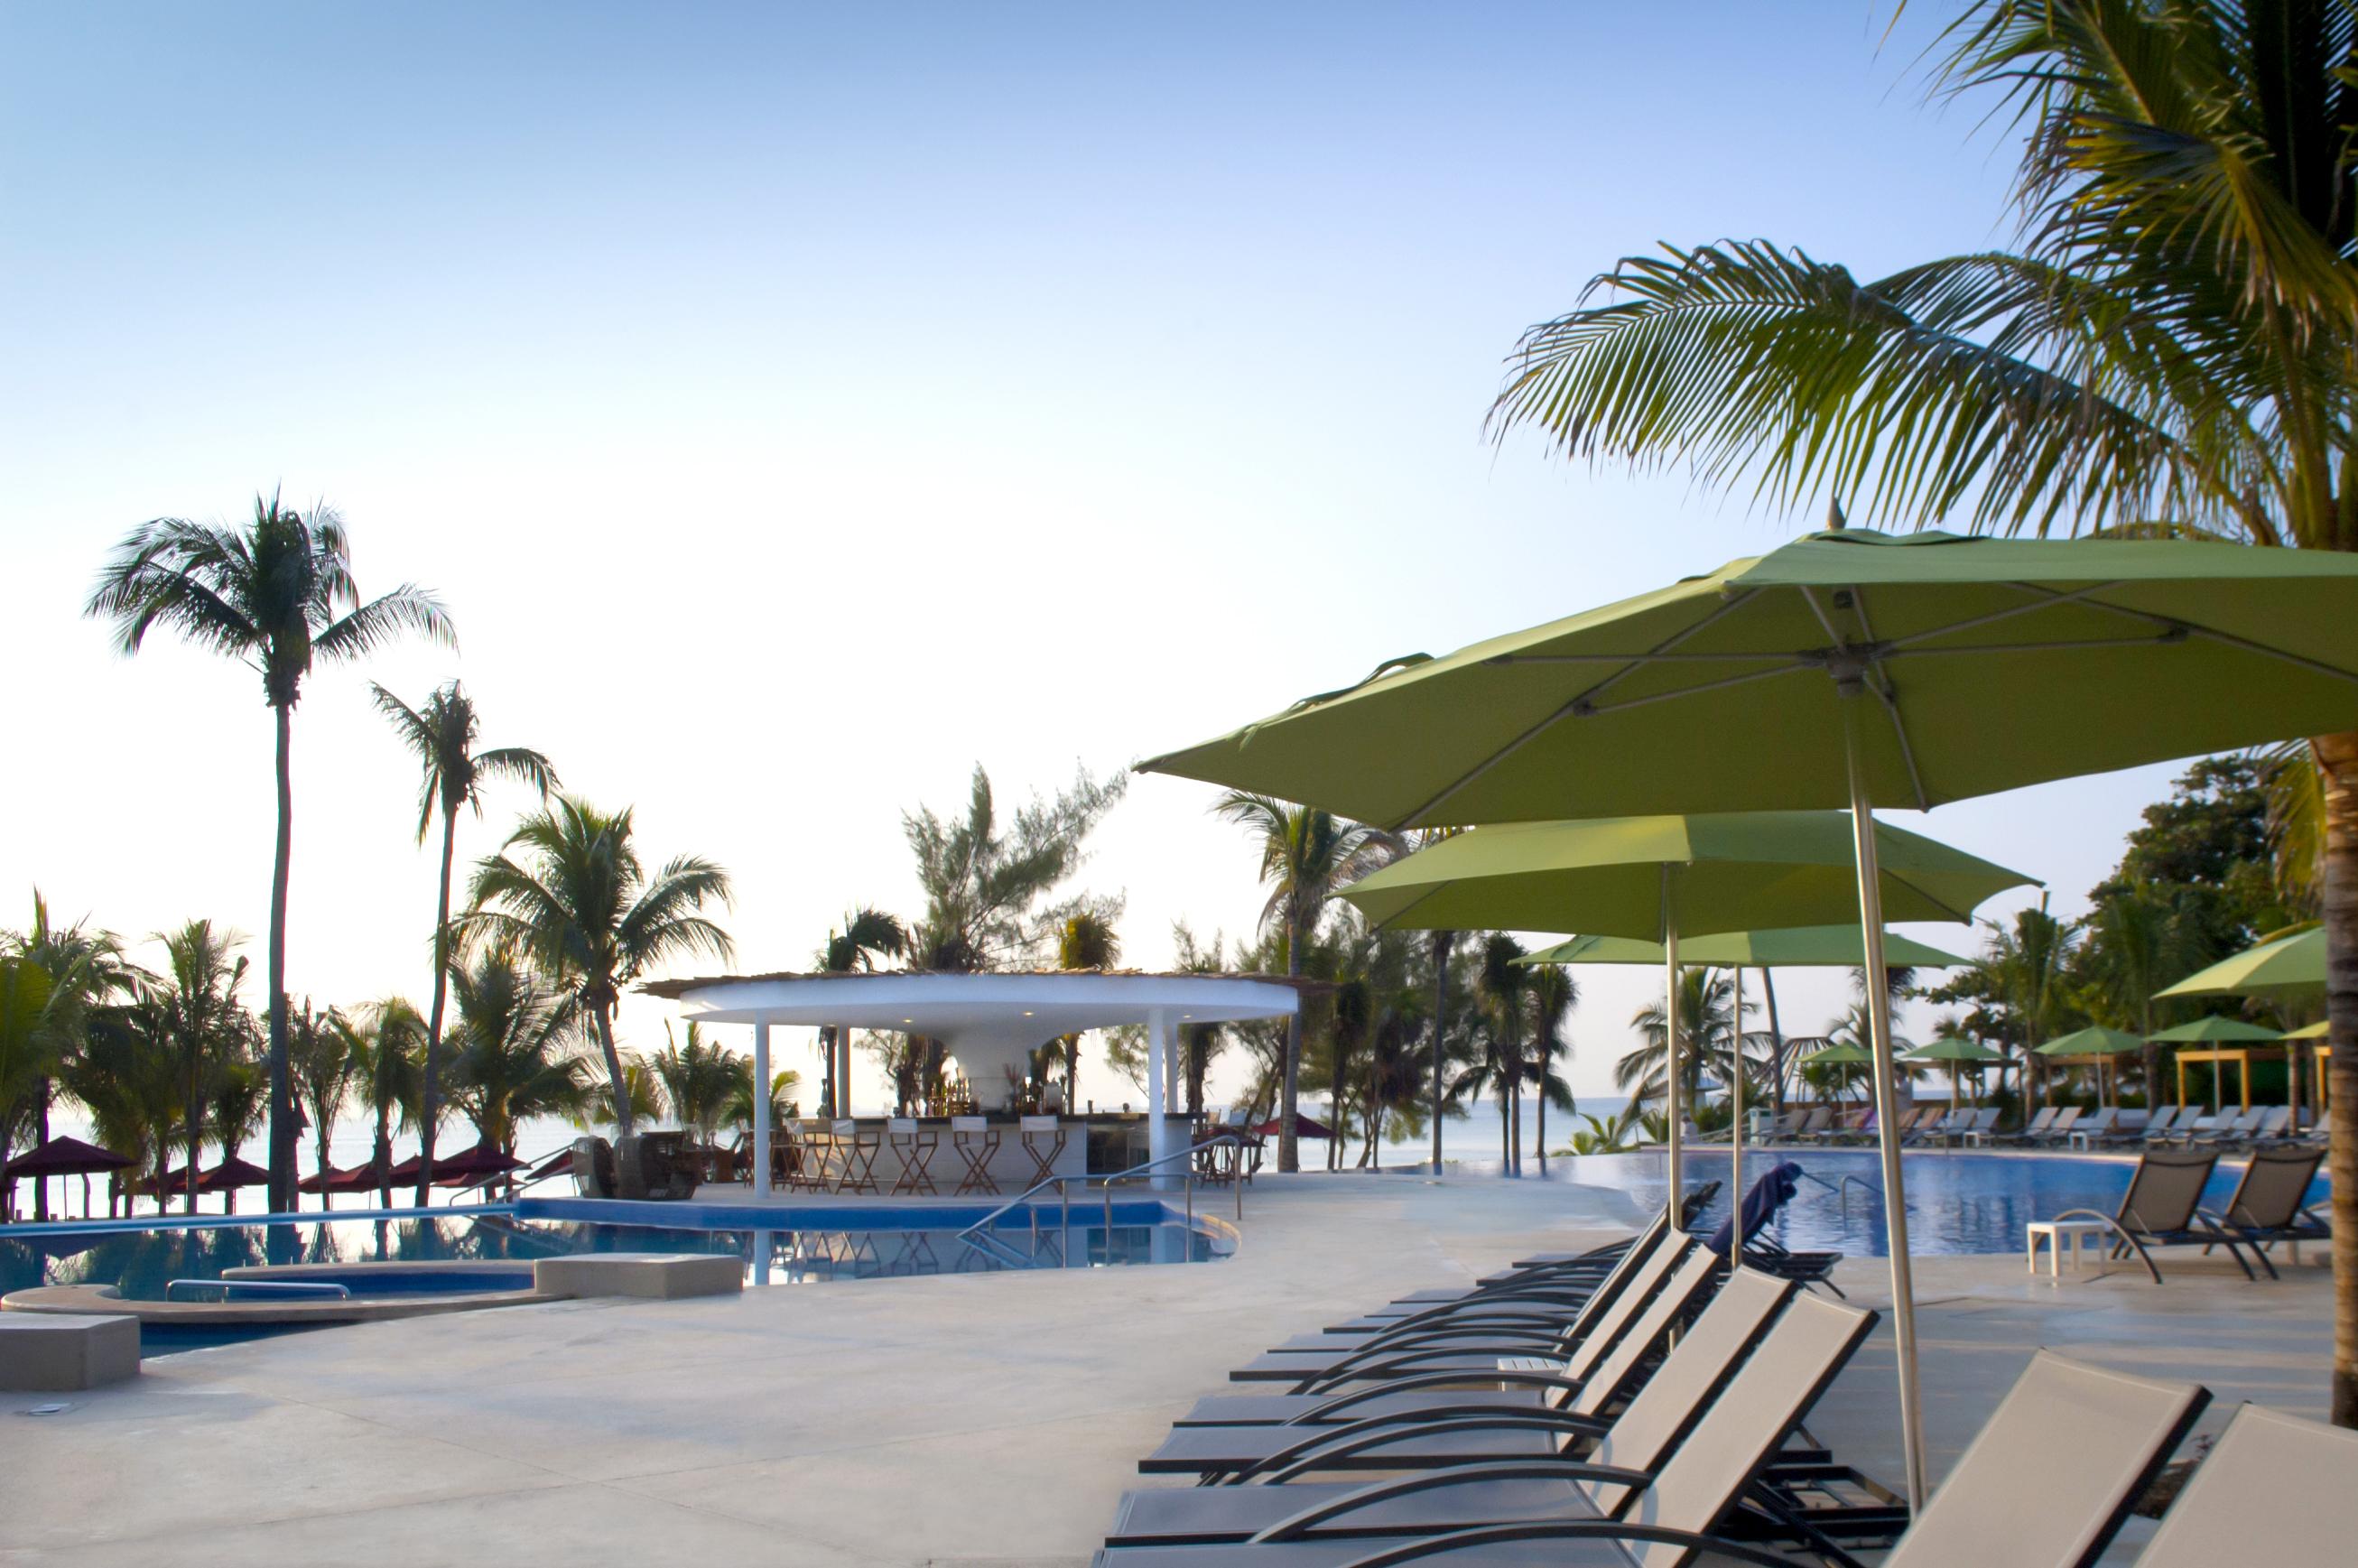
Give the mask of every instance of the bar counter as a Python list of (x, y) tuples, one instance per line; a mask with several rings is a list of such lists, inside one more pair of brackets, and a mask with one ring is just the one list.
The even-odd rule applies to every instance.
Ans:
[[(1107, 1174), (1129, 1170), (1148, 1161), (1150, 1141), (1148, 1117), (1142, 1112), (1105, 1111), (1054, 1117), (1055, 1130), (1036, 1130), (1032, 1137), (1051, 1174), (1067, 1176)], [(802, 1118), (773, 1130), (773, 1187), (789, 1191), (787, 1150), (798, 1151), (813, 1132), (832, 1137), (848, 1120), (860, 1142), (874, 1141), (871, 1176), (877, 1192), (890, 1194), (901, 1185), (905, 1168), (914, 1158), (892, 1141), (892, 1117), (858, 1116), (838, 1120)], [(982, 1138), (996, 1135), (998, 1148), (980, 1162), (1001, 1195), (1012, 1197), (1042, 1180), (1039, 1164), (1024, 1145), (1022, 1123), (1027, 1119), (1003, 1113), (986, 1113)], [(904, 1134), (913, 1124), (917, 1138), (936, 1145), (922, 1160), (933, 1187), (945, 1196), (955, 1195), (971, 1175), (967, 1159), (955, 1143), (953, 1121), (972, 1119), (920, 1116), (902, 1123)], [(1165, 1117), (1169, 1149), (1186, 1148), (1193, 1120), (1184, 1112)], [(845, 1155), (830, 1148), (827, 1157), (830, 1189), (842, 1176)], [(866, 1160), (863, 1152), (851, 1156), (856, 1166)]]

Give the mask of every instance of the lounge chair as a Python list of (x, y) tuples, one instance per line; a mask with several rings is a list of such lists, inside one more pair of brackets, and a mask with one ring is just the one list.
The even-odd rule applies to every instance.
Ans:
[(2248, 1108), (2232, 1116), (2223, 1117), (2189, 1137), (2186, 1141), (2192, 1145), (2203, 1147), (2222, 1147), (2244, 1141), (2255, 1134), (2265, 1115), (2265, 1108)]
[[(2211, 1398), (2200, 1385), (2161, 1382), (2086, 1366), (2041, 1350), (1887, 1557), (1881, 1568), (2083, 1568), (2094, 1564)], [(1704, 1525), (1694, 1524), (1743, 1455), (1740, 1443), (1710, 1428), (1707, 1416), (1648, 1487), (1645, 1518), (1514, 1519), (1390, 1545), (1367, 1540), (1335, 1541), (1332, 1555), (1294, 1548), (1286, 1554), (1261, 1552), (1260, 1541), (1312, 1542), (1349, 1515), (1333, 1509), (1303, 1510), (1311, 1523), (1261, 1532), (1251, 1544), (1223, 1549), (1099, 1552), (1105, 1568), (1386, 1568), (1435, 1558), (1453, 1564), (1626, 1564), (1629, 1568), (1682, 1568), (1702, 1554), (1781, 1568), (1793, 1561), (1714, 1529), (1736, 1501), (1729, 1495)], [(2279, 1506), (2267, 1465), (2280, 1458), (2348, 1513), (2349, 1433), (2300, 1422), (2308, 1431), (2288, 1433), (2266, 1411), (2213, 1482), (2200, 1492), (2201, 1471), (2171, 1512), (2199, 1503), (2176, 1541), (2167, 1519), (2137, 1568), (2184, 1568), (2277, 1555), (2267, 1545), (2264, 1519), (2303, 1511)], [(2348, 1538), (2310, 1530), (2302, 1519), (2291, 1528), (2322, 1549), (2291, 1560), (2339, 1561)], [(1463, 1484), (1502, 1465), (1447, 1472), (1438, 1485)], [(1847, 1556), (1818, 1545), (1819, 1555), (1856, 1568)]]
[(2242, 1141), (2245, 1147), (2255, 1148), (2264, 1144), (2279, 1142), (2285, 1140), (2292, 1111), (2288, 1106), (2279, 1105), (2267, 1108), (2254, 1129)]
[[(2088, 1218), (2104, 1221), (2118, 1237), (2113, 1254), (2116, 1259), (2135, 1252), (2158, 1284), (2163, 1281), (2149, 1249), (2179, 1245), (2222, 1246), (2227, 1249), (2249, 1280), (2256, 1279), (2234, 1233), (2200, 1207), (2202, 1193), (2219, 1157), (2214, 1150), (2152, 1150), (2143, 1153), (2117, 1209), (2112, 1216), (2083, 1208), (2066, 1211), (2056, 1218)], [(2274, 1277), (2274, 1268), (2262, 1257), (2262, 1265)]]
[(1859, 1142), (1870, 1142), (1876, 1140), (1878, 1124), (1877, 1112), (1871, 1108), (1861, 1112), (1846, 1113), (1821, 1135), (1819, 1140), (1823, 1144), (1840, 1145)]
[(2048, 1106), (2039, 1108), (2030, 1121), (2012, 1133), (2002, 1135), (1996, 1141), (2028, 1143), (2035, 1142), (2043, 1137), (2057, 1115), (2057, 1107)]
[(2181, 1104), (2162, 1108), (2151, 1116), (2138, 1132), (2138, 1139), (2147, 1146), (2155, 1146), (2171, 1141), (2177, 1122), (2182, 1118), (2192, 1119), (2188, 1114), (2190, 1108)]
[[(1710, 1180), (1690, 1184), (1687, 1195), (1680, 1206), (1678, 1228), (1692, 1231), (1725, 1184), (1719, 1180)], [(1517, 1271), (1579, 1263), (1591, 1254), (1545, 1253), (1515, 1260), (1500, 1274), (1486, 1277), (1481, 1282), (1487, 1284), (1501, 1280)]]
[(2059, 1109), (2055, 1117), (2041, 1132), (2028, 1137), (2026, 1141), (2039, 1147), (2051, 1147), (2065, 1144), (2082, 1118), (2082, 1108), (2076, 1106), (2065, 1106)]
[(2216, 1564), (2246, 1562), (2307, 1565), (2345, 1561), (2358, 1532), (2358, 1488), (2350, 1484), (2358, 1472), (2358, 1433), (2249, 1404), (2241, 1407), (2169, 1509), (2136, 1563), (2136, 1568), (2215, 1568)]
[(1381, 1548), (1381, 1535), (1425, 1535), (1503, 1519), (1604, 1523), (1641, 1507), (1648, 1520), (1691, 1530), (1709, 1530), (1737, 1504), (1872, 1326), (1876, 1314), (1797, 1295), (1777, 1318), (1714, 1398), (1693, 1392), (1690, 1380), (1704, 1319), (1583, 1460), (1552, 1451), (1500, 1463), (1449, 1465), (1363, 1487), (1299, 1482), (1135, 1491), (1126, 1495), (1112, 1547), (1096, 1559), (1107, 1568), (1158, 1568), (1348, 1563)]
[(2103, 1107), (2082, 1115), (2065, 1132), (2061, 1141), (2075, 1147), (2082, 1142), (2091, 1147), (2105, 1140), (2113, 1133), (2119, 1114), (2117, 1108)]
[(1816, 1106), (1799, 1113), (1799, 1118), (1783, 1136), (1782, 1141), (1796, 1142), (1809, 1141), (1833, 1124), (1834, 1112), (1831, 1107)]
[(1442, 1371), (1494, 1369), (1498, 1356), (1572, 1357), (1577, 1350), (1599, 1356), (1628, 1325), (1695, 1242), (1682, 1232), (1641, 1257), (1561, 1325), (1490, 1324), (1420, 1325), (1398, 1335), (1333, 1338), (1323, 1335), (1303, 1336), (1230, 1372), (1231, 1381), (1283, 1381), (1296, 1393), (1323, 1392), (1367, 1378)]
[[(1266, 1420), (1217, 1424), (1197, 1421), (1175, 1425), (1168, 1438), (1139, 1465), (1143, 1474), (1225, 1475), (1268, 1467), (1307, 1454), (1315, 1444), (1348, 1444), (1354, 1434), (1495, 1413), (1501, 1408), (1560, 1411), (1590, 1424), (1592, 1436), (1605, 1430), (1604, 1416), (1629, 1393), (1671, 1332), (1714, 1304), (1721, 1267), (1708, 1249), (1694, 1249), (1609, 1353), (1581, 1363), (1505, 1363), (1484, 1378), (1488, 1389), (1447, 1390), (1445, 1384), (1463, 1381), (1463, 1374), (1443, 1373), (1335, 1396), (1248, 1396), (1217, 1401)], [(1444, 1444), (1418, 1456), (1419, 1463), (1464, 1463), (1530, 1454), (1531, 1428), (1516, 1428), (1504, 1444)], [(1410, 1454), (1389, 1444), (1353, 1449), (1337, 1461), (1337, 1468), (1401, 1469)], [(1759, 1298), (1771, 1314), (1789, 1294), (1789, 1289), (1765, 1280), (1746, 1283), (1730, 1313), (1740, 1313), (1747, 1300)]]
[(1554, 1255), (1531, 1260), (1484, 1278), (1470, 1285), (1428, 1288), (1396, 1299), (1373, 1315), (1401, 1315), (1431, 1306), (1488, 1293), (1536, 1289), (1592, 1290), (1597, 1278), (1609, 1272), (1630, 1249), (1653, 1245), (1668, 1228), (1667, 1216), (1658, 1212), (1643, 1229), (1631, 1238), (1581, 1253)]
[(2217, 1216), (2218, 1222), (2252, 1246), (2266, 1265), (2266, 1248), (2278, 1241), (2330, 1240), (2331, 1228), (2308, 1203), (2307, 1195), (2324, 1155), (2324, 1150), (2277, 1147), (2255, 1149), (2235, 1190)]
[(1462, 1315), (1540, 1315), (1552, 1313), (1560, 1322), (1575, 1314), (1598, 1291), (1617, 1289), (1629, 1270), (1672, 1234), (1664, 1217), (1659, 1217), (1629, 1241), (1552, 1265), (1520, 1271), (1512, 1277), (1467, 1288), (1423, 1292), (1390, 1303), (1372, 1313), (1328, 1328), (1328, 1336), (1359, 1335), (1458, 1319)]
[[(1844, 1294), (1830, 1279), (1831, 1271), (1844, 1257), (1841, 1252), (1793, 1252), (1763, 1233), (1792, 1198), (1806, 1173), (1791, 1162), (1779, 1162), (1757, 1180), (1739, 1208), (1745, 1228), (1743, 1261), (1749, 1268), (1806, 1286), (1823, 1285), (1839, 1298)], [(1731, 1217), (1705, 1243), (1706, 1249), (1725, 1257), (1734, 1240), (1735, 1217)]]

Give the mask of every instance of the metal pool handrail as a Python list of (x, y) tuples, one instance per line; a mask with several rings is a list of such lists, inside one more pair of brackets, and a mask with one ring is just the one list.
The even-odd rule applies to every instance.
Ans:
[(164, 1299), (168, 1302), (178, 1299), (176, 1293), (184, 1290), (220, 1290), (224, 1302), (229, 1301), (233, 1292), (258, 1292), (265, 1296), (316, 1296), (340, 1300), (351, 1298), (349, 1286), (340, 1283), (278, 1281), (184, 1278), (168, 1281)]
[[(1111, 1231), (1111, 1190), (1114, 1183), (1144, 1178), (1147, 1173), (1175, 1160), (1190, 1159), (1205, 1150), (1230, 1145), (1235, 1139), (1219, 1135), (1114, 1173), (1054, 1175), (1042, 1180), (957, 1233), (957, 1238), (977, 1246), (977, 1233), (987, 1233), (998, 1219), (1054, 1186), (1063, 1200), (1062, 1227), (1069, 1230), (1071, 1200), (1069, 1183), (1101, 1183), (1105, 1195), (1105, 1225)], [(1196, 1177), (1191, 1165), (1184, 1173), (1187, 1223), (1192, 1228)], [(1241, 1219), (1242, 1180), (1238, 1178), (1233, 1184), (1236, 1187), (1236, 1217)], [(1035, 1246), (1039, 1226), (1036, 1207), (1031, 1216)]]

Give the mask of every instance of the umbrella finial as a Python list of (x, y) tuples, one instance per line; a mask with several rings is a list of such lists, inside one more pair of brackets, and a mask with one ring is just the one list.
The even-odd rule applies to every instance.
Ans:
[(1846, 520), (1837, 498), (1830, 496), (1825, 526), (1828, 531), (1844, 531), (1846, 526)]

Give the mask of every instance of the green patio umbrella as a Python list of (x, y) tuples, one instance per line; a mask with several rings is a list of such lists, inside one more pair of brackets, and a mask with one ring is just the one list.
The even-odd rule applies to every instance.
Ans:
[(2330, 1021), (2321, 1020), (2313, 1023), (2287, 1032), (2282, 1038), (2288, 1040), (2313, 1040), (2328, 1038), (2330, 1033)]
[[(1862, 934), (1855, 923), (1713, 934), (1681, 940), (1681, 962), (1691, 965), (1736, 968), (1804, 967), (1855, 968), (1864, 965)], [(1655, 965), (1664, 961), (1660, 942), (1627, 937), (1584, 935), (1536, 951), (1517, 961), (1525, 966), (1550, 964)], [(1972, 961), (1887, 929), (1883, 939), (1886, 962), (1895, 968), (1956, 968)]]
[[(1343, 889), (1339, 894), (1380, 925), (1422, 929), (1574, 930), (1659, 940), (1665, 968), (1669, 1190), (1673, 1206), (1683, 1192), (1676, 975), (1684, 935), (1826, 923), (1856, 903), (1851, 822), (1844, 813), (1779, 811), (1660, 816), (1485, 826), (1433, 844)], [(1917, 834), (1876, 823), (1883, 899), (1897, 919), (1968, 922), (1976, 903), (2033, 880)]]
[(1871, 1052), (1854, 1044), (1841, 1043), (1824, 1047), (1803, 1059), (1804, 1064), (1865, 1065), (1873, 1064), (1874, 1057)]
[(2148, 1037), (2155, 1042), (2176, 1044), (2237, 1044), (2278, 1042), (2284, 1037), (2282, 1032), (2230, 1017), (2213, 1015), (2158, 1032)]
[[(2096, 1058), (2100, 1104), (2104, 1103), (2104, 1077), (2103, 1059), (2142, 1049), (2145, 1040), (2135, 1033), (2102, 1026), (2090, 1026), (2058, 1038), (2035, 1048), (2037, 1054), (2052, 1058)], [(2157, 1092), (2148, 1085), (2149, 1104)]]
[(2219, 995), (2294, 998), (2323, 995), (2326, 983), (2326, 940), (2322, 927), (2310, 925), (2274, 935), (2154, 994), (2157, 999)]
[[(1355, 686), (1314, 697), (1228, 735), (1140, 765), (1271, 795), (1395, 827), (1678, 810), (1850, 807), (1858, 817), (1859, 911), (1872, 968), (1880, 967), (1881, 911), (1866, 811), (1877, 805), (1921, 807), (2051, 780), (2358, 726), (2358, 555), (2161, 539), (2034, 539), (1832, 530), (1617, 604), (1432, 657), (1392, 659)], [(1908, 1495), (1920, 1507), (1926, 1498), (1910, 1278), (1898, 1141), (1892, 1134), (1887, 1000), (1870, 986), (1868, 1013), (1877, 1086)]]
[[(1782, 967), (1861, 967), (1865, 960), (1862, 933), (1855, 923), (1718, 933), (1679, 942), (1682, 963), (1732, 969), (1734, 977), (1734, 1007), (1740, 1036), (1743, 1004), (1743, 970), (1747, 967), (1768, 969)], [(1523, 965), (1657, 965), (1666, 962), (1662, 943), (1637, 938), (1586, 935), (1542, 949), (1516, 961)], [(1884, 935), (1886, 962), (1911, 968), (1953, 968), (1970, 961), (1887, 930)], [(1739, 1070), (1733, 1077), (1730, 1187), (1741, 1201), (1745, 1110), (1743, 1075)]]
[(1978, 1065), (2004, 1060), (2003, 1054), (1975, 1041), (1953, 1035), (1938, 1037), (1900, 1055), (1900, 1061), (1943, 1062), (1951, 1065), (1952, 1106), (1961, 1088), (1960, 1065), (1969, 1063)]

